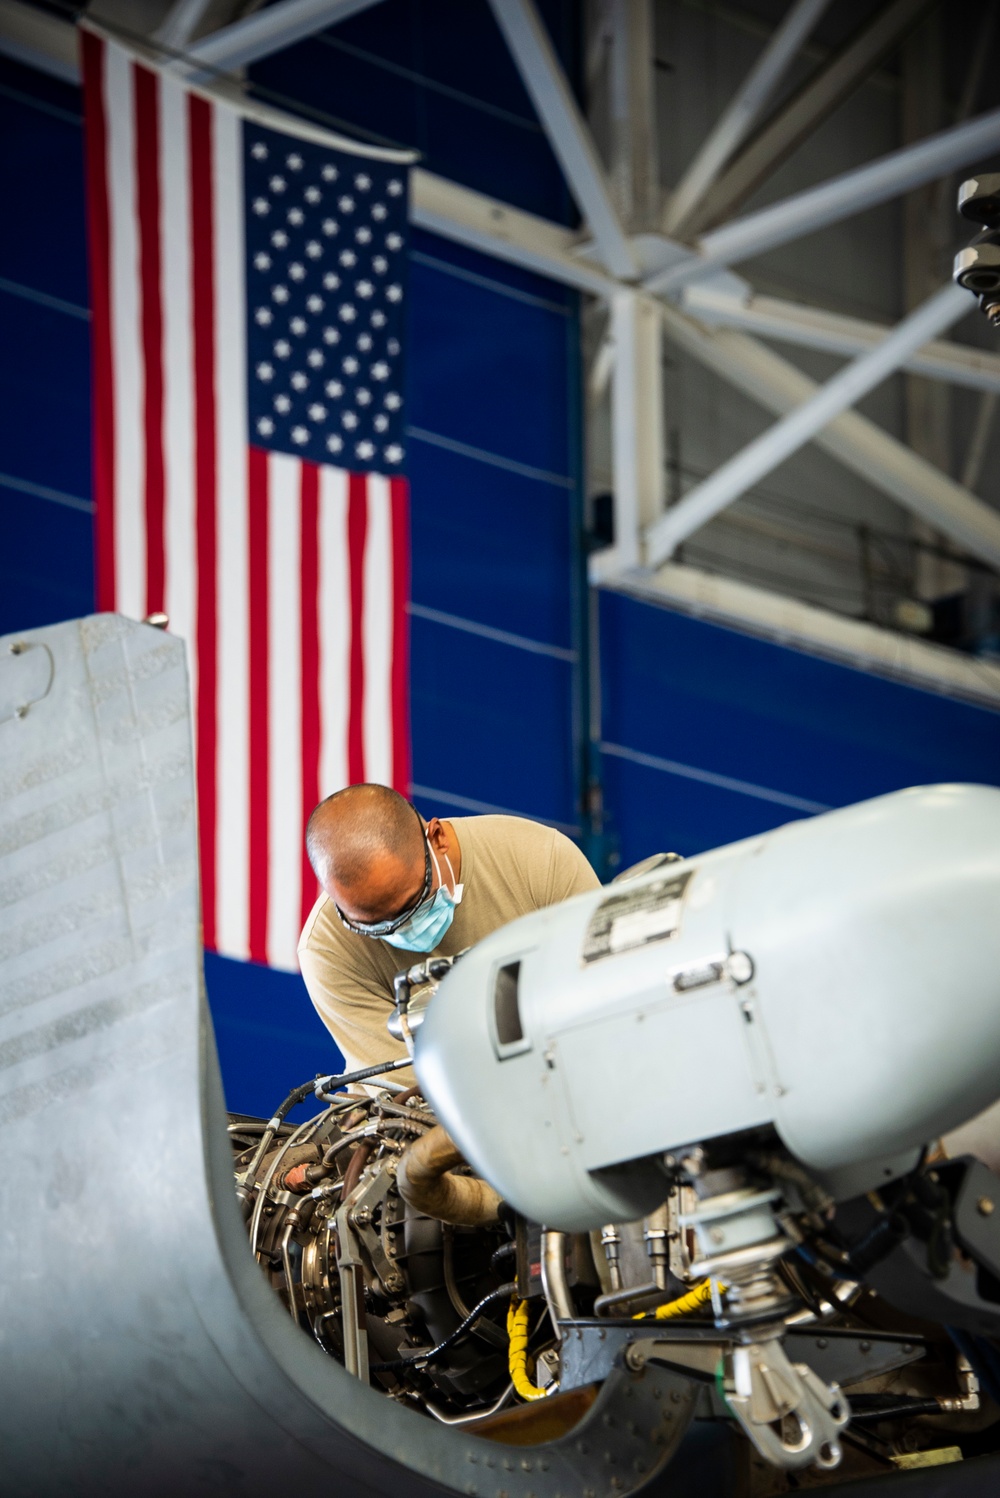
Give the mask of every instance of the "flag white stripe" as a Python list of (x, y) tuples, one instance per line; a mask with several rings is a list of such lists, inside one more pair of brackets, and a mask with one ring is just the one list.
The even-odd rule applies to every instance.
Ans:
[(319, 661), (321, 746), (319, 761), (319, 796), (324, 797), (348, 784), (348, 694), (345, 685), (349, 680), (350, 652), (350, 592), (347, 526), (348, 476), (345, 471), (322, 467), (319, 479)]
[(268, 649), (269, 671), (268, 727), (268, 837), (269, 841), (267, 951), (269, 964), (294, 970), (301, 905), (302, 775), (301, 688), (301, 465), (296, 458), (273, 452), (268, 456)]
[(365, 687), (363, 711), (363, 733), (366, 780), (392, 785), (392, 604), (392, 542), (389, 480), (381, 476), (371, 474), (367, 480), (367, 527), (364, 569), (363, 637), (365, 670)]
[(244, 292), (245, 272), (242, 123), (235, 111), (218, 105), (213, 112), (213, 184), (214, 188), (216, 404), (218, 555), (217, 600), (218, 661), (217, 768), (217, 938), (220, 951), (244, 959), (249, 953), (249, 705), (248, 454)]
[(110, 46), (105, 53), (105, 107), (109, 143), (107, 176), (110, 210), (111, 306), (114, 407), (114, 485), (115, 585), (117, 610), (136, 619), (146, 615), (146, 565), (143, 373), (134, 118), (134, 93), (132, 63), (125, 52)]
[(192, 694), (196, 694), (194, 637), (195, 619), (194, 585), (196, 565), (192, 363), (193, 359), (187, 93), (176, 83), (161, 74), (159, 82), (161, 213), (160, 233), (163, 336), (165, 506), (164, 515), (165, 553), (165, 607), (172, 632), (187, 643)]

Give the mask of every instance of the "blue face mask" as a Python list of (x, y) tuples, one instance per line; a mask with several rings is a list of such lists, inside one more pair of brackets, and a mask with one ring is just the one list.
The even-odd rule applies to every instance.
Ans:
[[(441, 882), (432, 899), (416, 911), (404, 925), (382, 939), (396, 947), (410, 952), (425, 953), (433, 951), (441, 941), (453, 921), (456, 906), (460, 903), (464, 892), (464, 885), (454, 883), (454, 875), (450, 862), (446, 857), (454, 888), (454, 894)], [(431, 849), (439, 880), (441, 876), (436, 857)]]

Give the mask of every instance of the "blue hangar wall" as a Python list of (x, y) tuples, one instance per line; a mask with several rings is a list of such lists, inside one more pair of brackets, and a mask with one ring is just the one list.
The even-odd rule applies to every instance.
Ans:
[[(579, 505), (576, 299), (562, 288), (429, 235), (414, 234), (411, 260), (410, 469), (413, 497), (412, 680), (415, 800), (425, 815), (504, 809), (578, 828), (573, 732), (573, 532)], [(600, 608), (603, 768), (610, 823), (626, 863), (662, 847), (689, 853), (906, 784), (942, 779), (1000, 780), (1000, 715), (895, 684), (614, 593), (603, 594)], [(93, 609), (89, 429), (89, 348), (79, 92), (0, 59), (0, 189), (12, 229), (0, 239), (0, 503), (3, 507), (0, 626), (3, 633), (85, 613)], [(381, 6), (258, 67), (254, 82), (265, 99), (304, 109), (376, 140), (415, 146), (429, 169), (561, 222), (573, 223), (572, 205), (483, 0), (385, 0)], [(266, 1114), (289, 1085), (338, 1062), (334, 1046), (313, 1015), (299, 978), (209, 956), (207, 978), (230, 1107)], [(545, 14), (565, 57), (572, 61), (571, 4), (553, 0)]]

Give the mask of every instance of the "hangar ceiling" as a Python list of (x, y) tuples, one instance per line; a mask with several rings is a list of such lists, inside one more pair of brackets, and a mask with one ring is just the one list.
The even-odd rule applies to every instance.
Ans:
[[(963, 6), (960, 25), (927, 0), (759, 0), (736, 6), (705, 0), (586, 0), (577, 77), (570, 77), (532, 0), (490, 0), (491, 8), (580, 214), (577, 226), (553, 223), (419, 168), (413, 174), (413, 218), (418, 224), (553, 277), (583, 292), (592, 580), (677, 600), (709, 578), (745, 587), (728, 595), (736, 614), (755, 588), (850, 618), (989, 656), (1000, 652), (996, 575), (1000, 567), (1000, 490), (991, 460), (1000, 371), (994, 333), (948, 285), (951, 257), (963, 237), (953, 189), (974, 168), (988, 168), (1000, 149), (997, 3)], [(280, 0), (269, 6), (218, 0), (96, 0), (86, 14), (157, 49), (179, 73), (218, 90), (243, 89), (248, 65), (365, 10), (374, 0)], [(74, 75), (73, 6), (0, 0), (0, 47), (68, 78)]]

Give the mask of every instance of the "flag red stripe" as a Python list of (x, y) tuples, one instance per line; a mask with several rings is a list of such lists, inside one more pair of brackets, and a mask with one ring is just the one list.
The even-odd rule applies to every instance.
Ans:
[(134, 64), (135, 144), (141, 304), (140, 317), (144, 382), (143, 406), (144, 426), (146, 537), (146, 613), (163, 611), (165, 600), (165, 489), (163, 427), (164, 412), (162, 283), (161, 279), (158, 75), (139, 64)]
[(409, 633), (406, 607), (409, 591), (409, 522), (408, 485), (405, 479), (392, 479), (390, 484), (391, 512), (393, 628), (391, 678), (393, 786), (401, 794), (409, 798), (411, 791), (410, 734), (408, 704), (409, 656)]
[(248, 461), (249, 722), (249, 951), (251, 960), (267, 964), (269, 829), (269, 725), (268, 572), (268, 455), (263, 451), (251, 446)]
[(349, 477), (348, 498), (348, 541), (350, 580), (350, 612), (351, 626), (348, 717), (348, 780), (350, 784), (362, 783), (365, 778), (364, 738), (363, 728), (365, 679), (364, 660), (364, 561), (367, 530), (367, 481), (365, 475), (350, 473)]
[(218, 660), (217, 597), (217, 542), (214, 229), (212, 157), (213, 107), (200, 97), (188, 97), (191, 174), (191, 238), (194, 389), (195, 513), (197, 568), (195, 595), (195, 635), (198, 659), (196, 709), (196, 771), (199, 805), (203, 934), (206, 947), (216, 948), (217, 815), (216, 792)]
[[(303, 462), (301, 479), (301, 639), (302, 831), (321, 794), (319, 779), (321, 736), (320, 696), (319, 581), (319, 467), (313, 463)], [(302, 842), (301, 918), (303, 925), (316, 898), (317, 883)]]
[(84, 28), (80, 31), (85, 88), (84, 99), (89, 213), (89, 247), (92, 320), (93, 428), (93, 451), (92, 464), (95, 510), (95, 550), (97, 607), (101, 610), (115, 609), (114, 520), (114, 416), (110, 270), (110, 214), (107, 174), (107, 126), (104, 96), (104, 42)]

